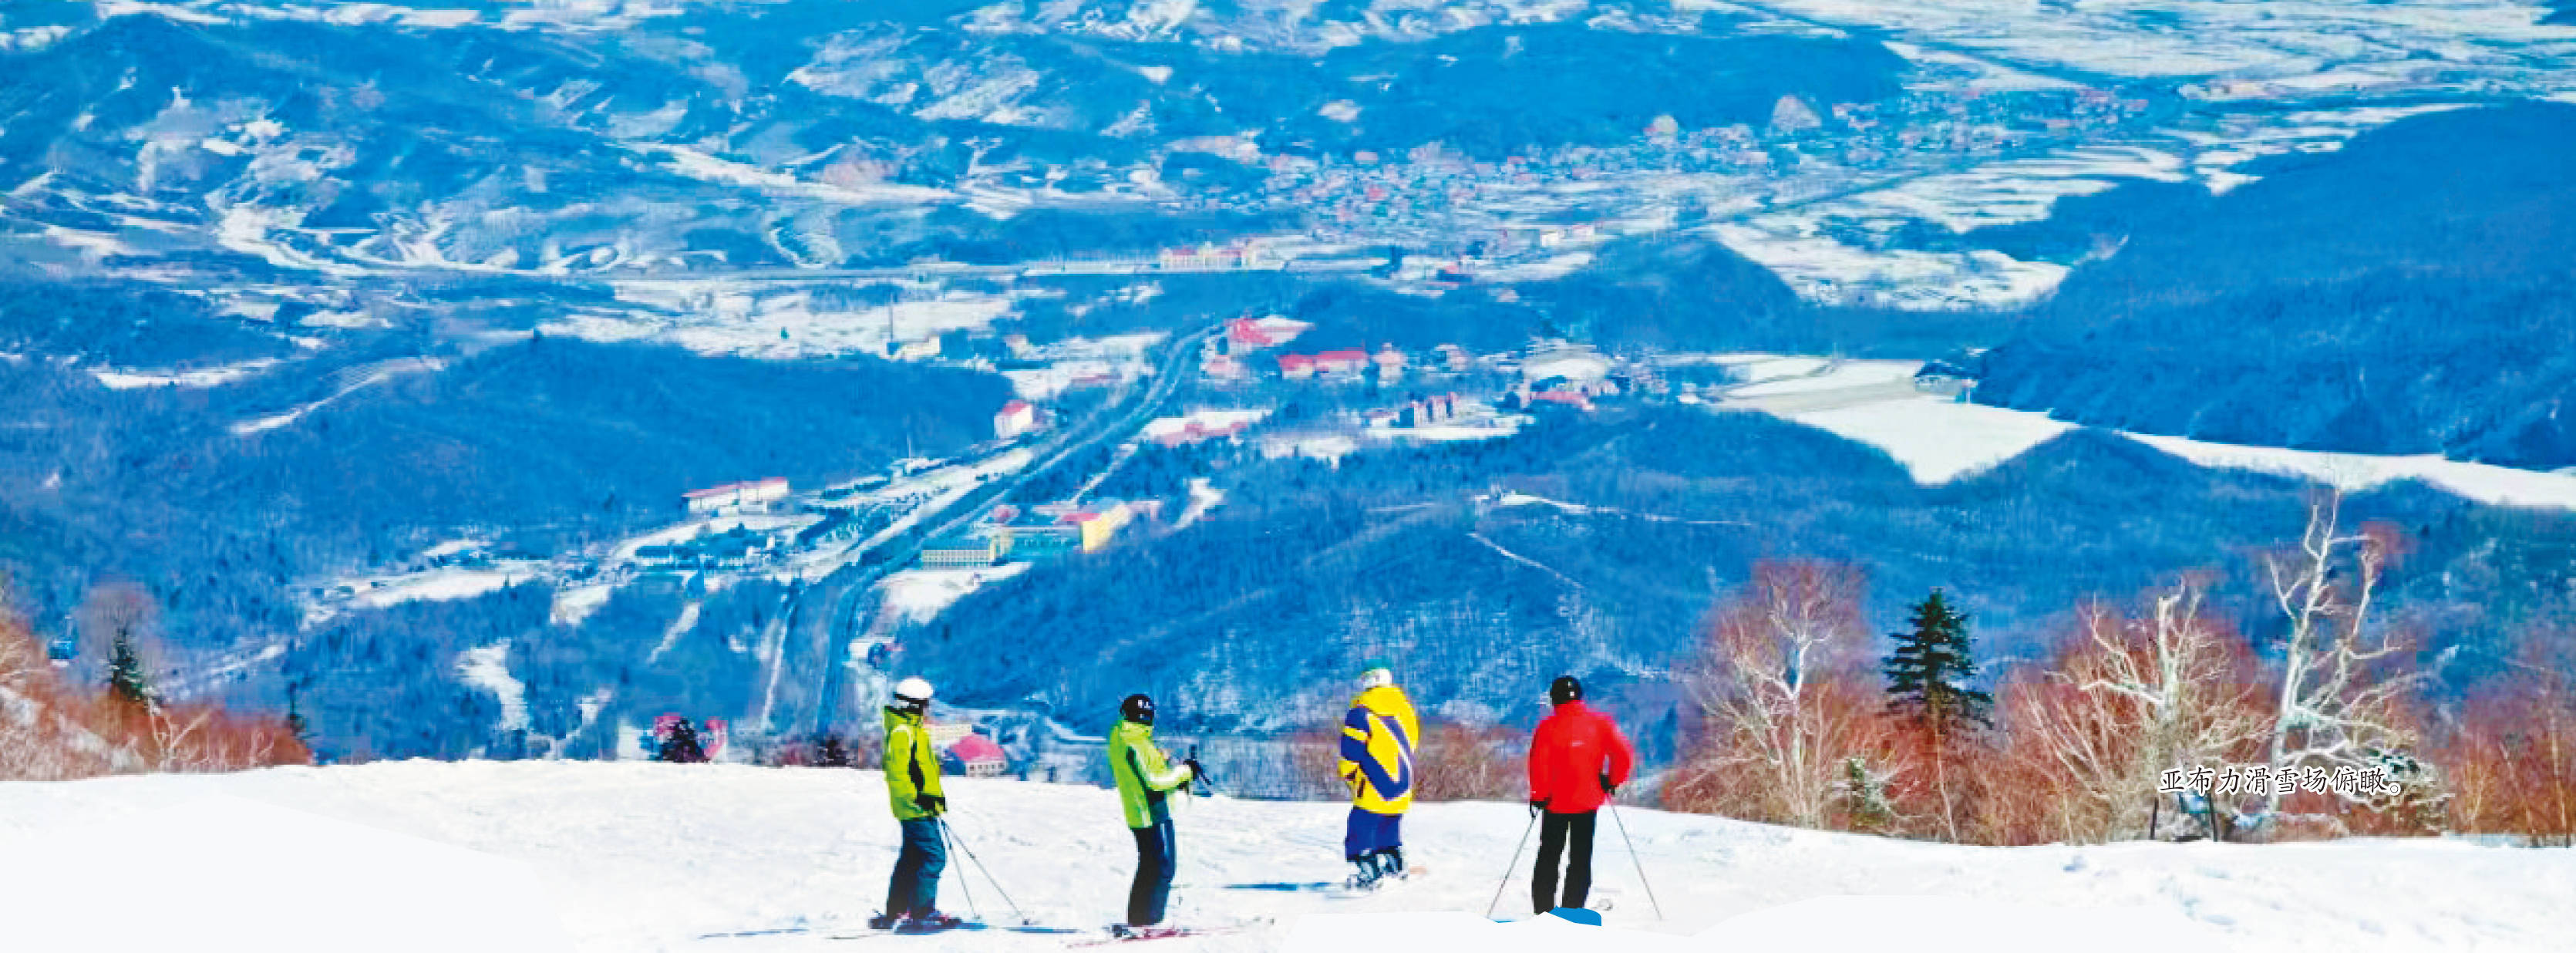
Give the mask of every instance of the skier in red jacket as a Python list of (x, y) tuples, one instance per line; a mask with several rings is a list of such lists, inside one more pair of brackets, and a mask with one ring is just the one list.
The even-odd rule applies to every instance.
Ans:
[(1583, 704), (1580, 681), (1568, 675), (1556, 678), (1548, 691), (1555, 710), (1537, 726), (1529, 759), (1531, 813), (1543, 817), (1531, 893), (1535, 912), (1544, 913), (1556, 907), (1559, 857), (1571, 841), (1571, 855), (1566, 862), (1561, 907), (1583, 908), (1590, 886), (1592, 844), (1598, 810), (1632, 774), (1634, 753), (1609, 716)]

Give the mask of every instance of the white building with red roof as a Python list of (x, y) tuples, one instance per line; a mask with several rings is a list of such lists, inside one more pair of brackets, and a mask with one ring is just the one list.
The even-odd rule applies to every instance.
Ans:
[(946, 753), (957, 760), (960, 772), (969, 777), (990, 777), (1002, 774), (1009, 769), (1009, 760), (1005, 751), (992, 739), (980, 733), (969, 732), (946, 747)]
[(1028, 401), (1016, 399), (1005, 404), (994, 416), (994, 427), (998, 439), (1010, 440), (1037, 429), (1039, 425), (1038, 409)]
[(1311, 323), (1273, 315), (1257, 319), (1243, 318), (1230, 319), (1226, 324), (1226, 335), (1230, 343), (1243, 347), (1256, 348), (1284, 345), (1290, 342), (1312, 327)]
[(1326, 351), (1314, 355), (1315, 369), (1321, 373), (1353, 373), (1359, 371), (1369, 363), (1371, 357), (1363, 350), (1352, 348)]

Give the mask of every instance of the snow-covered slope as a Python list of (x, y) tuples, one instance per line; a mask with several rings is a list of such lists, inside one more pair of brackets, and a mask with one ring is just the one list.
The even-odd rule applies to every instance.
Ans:
[[(0, 903), (0, 947), (11, 949), (423, 949), (414, 919), (460, 935), (501, 922), (541, 949), (548, 925), (523, 922), (528, 908), (549, 908), (578, 951), (834, 950), (880, 902), (895, 840), (879, 775), (870, 771), (562, 762), (404, 762), (212, 776), (153, 776), (0, 788), (0, 896), (14, 902), (41, 887), (45, 904)], [(1779, 949), (1782, 935), (1801, 935), (1810, 949), (1857, 949), (1902, 915), (1924, 924), (1925, 896), (1948, 898), (1927, 939), (1996, 950), (2218, 948), (2199, 934), (2220, 936), (2240, 950), (2564, 950), (2576, 926), (2576, 854), (2429, 841), (2366, 841), (2278, 846), (2138, 844), (2010, 849), (1952, 847), (1784, 829), (1697, 816), (1621, 811), (1667, 919), (1657, 920), (1615, 826), (1603, 826), (1595, 895), (1611, 926), (1667, 935), (1677, 950)], [(1169, 950), (1279, 950), (1370, 925), (1315, 915), (1483, 912), (1527, 820), (1519, 804), (1450, 803), (1419, 806), (1405, 828), (1418, 879), (1364, 899), (1333, 898), (1314, 886), (1342, 876), (1340, 804), (1185, 800), (1173, 919), (1184, 924), (1259, 923), (1242, 933), (1157, 944)], [(870, 941), (908, 950), (1042, 950), (1091, 939), (1122, 908), (1132, 851), (1111, 792), (1079, 786), (952, 778), (955, 832), (1037, 923), (1084, 933), (998, 932)], [(190, 896), (135, 895), (98, 882), (124, 865), (93, 861), (105, 833), (120, 830), (142, 867), (235, 873), (183, 884)], [(346, 888), (317, 897), (297, 891), (323, 877), (382, 887), (375, 909), (406, 910), (372, 932), (298, 902), (364, 895)], [(228, 898), (268, 912), (250, 936), (171, 919)], [(288, 869), (281, 857), (329, 855), (327, 837), (364, 841), (330, 872)], [(956, 855), (943, 882), (942, 906), (964, 912), (971, 864)], [(1465, 919), (1375, 920), (1381, 930), (1469, 930)], [(972, 902), (999, 923), (1004, 904), (979, 876)], [(1501, 913), (1518, 916), (1527, 881), (1513, 877)], [(2110, 918), (2069, 908), (2124, 908)], [(2096, 935), (2056, 935), (2082, 922)]]
[[(1803, 408), (1775, 411), (1783, 416), (1884, 450), (1924, 485), (1939, 484), (2000, 464), (2076, 426), (2036, 411), (2020, 411), (1918, 395), (1881, 399), (1864, 398), (1809, 410)], [(2177, 437), (2123, 432), (2124, 436), (2204, 466), (2261, 471), (2308, 479), (2350, 491), (2362, 491), (2396, 481), (2417, 480), (2470, 500), (2498, 506), (2576, 510), (2576, 474), (2530, 470), (2446, 459), (2437, 455), (2387, 455), (2340, 453), (2222, 443)]]

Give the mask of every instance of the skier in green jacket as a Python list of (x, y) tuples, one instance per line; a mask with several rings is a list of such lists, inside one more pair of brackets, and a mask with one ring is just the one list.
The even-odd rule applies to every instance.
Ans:
[(1126, 925), (1130, 930), (1153, 926), (1163, 920), (1176, 864), (1176, 841), (1167, 796), (1205, 773), (1193, 758), (1174, 766), (1152, 740), (1155, 706), (1149, 695), (1129, 695), (1121, 704), (1121, 720), (1108, 734), (1107, 755), (1122, 803), (1126, 823), (1135, 839), (1139, 863), (1131, 888)]
[(869, 921), (870, 928), (914, 932), (932, 932), (957, 927), (964, 921), (936, 910), (937, 881), (945, 866), (945, 844), (940, 816), (945, 810), (939, 758), (927, 732), (926, 713), (934, 690), (926, 679), (907, 678), (895, 685), (892, 702), (884, 710), (885, 739), (883, 768), (891, 809), (901, 828), (901, 851), (889, 884), (888, 898), (883, 912)]

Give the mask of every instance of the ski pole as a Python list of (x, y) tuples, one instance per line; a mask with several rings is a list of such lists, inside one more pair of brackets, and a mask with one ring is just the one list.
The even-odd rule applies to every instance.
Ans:
[[(961, 869), (958, 883), (967, 901), (970, 913), (979, 921), (983, 919), (980, 914), (980, 910), (973, 899), (971, 887), (971, 877), (965, 876)], [(953, 849), (956, 845), (956, 841), (944, 818), (935, 818), (942, 832), (943, 842)]]
[(1518, 858), (1526, 846), (1530, 834), (1534, 829), (1538, 821), (1537, 816), (1533, 815), (1525, 827), (1523, 835), (1516, 847), (1496, 891), (1485, 915), (1487, 919), (1491, 919), (1494, 909), (1498, 906), (1500, 898), (1508, 884), (1511, 872), (1517, 869)]
[(1645, 890), (1659, 920), (1665, 918), (1642, 868), (1642, 863), (1615, 804), (1610, 806), (1610, 812), (1619, 828), (1624, 842), (1631, 853), (1632, 861), (1639, 876), (1641, 885)]
[(943, 829), (973, 866), (980, 871), (1014, 913), (1024, 921), (1028, 919), (1025, 914), (1008, 895), (1007, 892), (989, 870), (966, 844), (962, 837), (956, 834), (943, 818), (942, 823)]
[(1198, 767), (1193, 772), (1192, 786), (1194, 790), (1190, 792), (1201, 796), (1212, 796), (1216, 793), (1214, 789), (1216, 783), (1198, 759), (1198, 745), (1192, 744), (1185, 759)]

